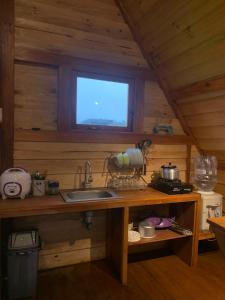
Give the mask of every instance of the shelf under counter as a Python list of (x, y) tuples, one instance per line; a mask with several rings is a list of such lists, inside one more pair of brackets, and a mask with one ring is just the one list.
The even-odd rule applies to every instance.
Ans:
[(214, 239), (215, 239), (215, 234), (212, 232), (208, 230), (203, 230), (205, 231), (200, 231), (199, 236), (199, 241), (203, 240)]
[(156, 230), (156, 234), (154, 237), (150, 238), (141, 238), (141, 240), (136, 242), (128, 242), (128, 245), (129, 247), (143, 245), (143, 244), (147, 244), (164, 241), (176, 239), (178, 239), (190, 237), (191, 236), (184, 235), (173, 231), (169, 229), (159, 229), (161, 230)]

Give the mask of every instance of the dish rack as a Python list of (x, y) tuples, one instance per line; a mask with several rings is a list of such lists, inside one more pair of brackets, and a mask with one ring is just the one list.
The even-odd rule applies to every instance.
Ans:
[(109, 158), (106, 159), (107, 176), (106, 183), (107, 187), (119, 190), (132, 190), (145, 188), (148, 184), (144, 177), (146, 175), (146, 171), (147, 159), (148, 149), (152, 142), (148, 140), (141, 143), (137, 144), (135, 149), (140, 149), (143, 157), (143, 162), (141, 165), (132, 167), (130, 165), (121, 168), (116, 165), (114, 160), (115, 154), (112, 153)]

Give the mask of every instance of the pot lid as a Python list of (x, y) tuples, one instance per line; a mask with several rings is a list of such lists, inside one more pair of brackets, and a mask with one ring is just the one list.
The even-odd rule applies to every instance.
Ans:
[(170, 161), (169, 163), (161, 166), (161, 168), (166, 169), (164, 168), (171, 169), (176, 169), (177, 168), (176, 165), (172, 165), (172, 164)]

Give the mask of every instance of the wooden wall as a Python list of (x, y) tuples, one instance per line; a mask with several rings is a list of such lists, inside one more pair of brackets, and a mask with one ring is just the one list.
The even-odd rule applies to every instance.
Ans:
[[(216, 191), (225, 195), (225, 120), (225, 76), (223, 77), (215, 78), (199, 82), (180, 90), (176, 90), (177, 102), (187, 122), (198, 141), (199, 147), (206, 153), (217, 156), (218, 162), (218, 183), (216, 187)], [(224, 204), (224, 210), (225, 208), (225, 202)]]
[[(84, 179), (84, 164), (86, 160), (91, 160), (93, 171), (93, 187), (105, 186), (108, 174), (104, 166), (105, 160), (111, 153), (124, 151), (129, 147), (133, 147), (133, 144), (95, 144), (77, 143), (23, 142), (15, 141), (14, 146), (14, 166), (20, 166), (32, 172), (36, 171), (47, 172), (47, 178), (59, 180), (61, 189), (78, 188)], [(22, 228), (37, 227), (41, 235), (43, 242), (40, 258), (40, 268), (44, 269), (96, 259), (105, 258), (105, 235), (106, 213), (97, 211), (94, 215), (92, 230), (88, 231), (81, 222), (83, 215), (77, 214), (30, 218), (15, 220), (15, 228)], [(15, 101), (15, 129), (30, 129), (37, 126), (43, 129), (56, 130), (57, 94), (57, 78), (55, 69), (27, 64), (16, 64), (15, 72), (16, 76)], [(145, 114), (144, 123), (146, 132), (151, 132), (153, 126), (159, 122), (168, 122), (172, 124), (178, 134), (182, 134), (181, 126), (175, 117), (157, 83), (147, 81), (145, 91)], [(181, 169), (181, 178), (185, 178), (187, 152), (185, 145), (153, 145), (150, 150), (146, 178), (149, 182), (152, 170), (158, 170), (162, 164), (172, 160)]]
[(199, 148), (210, 154), (215, 154), (219, 161), (219, 183), (216, 189), (225, 195), (224, 165), (225, 143), (225, 125), (224, 121), (225, 113), (225, 58), (224, 54), (225, 40), (224, 20), (225, 16), (225, 4), (223, 0), (212, 1), (194, 0), (186, 0), (182, 1), (176, 0), (163, 1), (157, 0), (119, 0), (122, 9), (142, 49), (148, 62), (153, 66), (161, 81), (164, 85), (164, 89), (170, 97), (184, 120), (188, 128), (195, 138)]
[[(147, 64), (114, 2), (110, 0), (66, 0), (62, 1), (50, 0), (16, 0), (16, 33), (15, 56), (23, 59), (24, 63), (16, 61), (15, 66), (15, 129), (29, 129), (37, 127), (43, 130), (57, 131), (57, 102), (59, 89), (58, 84), (58, 69), (45, 65), (28, 62), (26, 58), (30, 51), (36, 50), (90, 59), (123, 65), (147, 67)], [(84, 164), (86, 160), (91, 160), (93, 171), (94, 187), (105, 186), (108, 172), (104, 168), (105, 159), (113, 152), (119, 152), (135, 145), (125, 144), (66, 143), (56, 142), (14, 141), (14, 165), (23, 167), (32, 172), (36, 171), (47, 172), (47, 178), (60, 180), (60, 188), (78, 188), (84, 177)], [(88, 231), (81, 222), (82, 215), (76, 214), (20, 219), (14, 221), (15, 228), (19, 228), (36, 226), (40, 231), (43, 241), (43, 247), (41, 251), (40, 269), (49, 268), (105, 257), (105, 231), (106, 215), (103, 210), (94, 214), (93, 229)], [(145, 80), (144, 131), (150, 133), (153, 126), (159, 123), (169, 123), (174, 126), (175, 134), (184, 134), (179, 122), (175, 116), (158, 84), (154, 81)], [(186, 145), (154, 145), (150, 148), (146, 179), (149, 180), (153, 170), (158, 170), (162, 164), (171, 161), (181, 169), (181, 177), (185, 179), (186, 163)]]
[[(61, 188), (72, 188), (79, 187), (83, 179), (84, 165), (86, 159), (92, 160), (93, 170), (95, 174), (93, 185), (98, 186), (104, 185), (107, 173), (104, 168), (105, 160), (112, 152), (117, 152), (124, 151), (129, 147), (133, 147), (133, 144), (108, 144), (64, 143), (34, 142), (20, 142), (16, 141), (14, 147), (14, 164), (25, 168), (31, 172), (38, 170), (41, 172), (47, 172), (49, 178), (61, 180)], [(15, 129), (29, 129), (37, 127), (43, 130), (57, 130), (57, 70), (52, 68), (32, 65), (28, 64), (15, 64)], [(154, 125), (158, 123), (171, 123), (174, 127), (175, 133), (179, 134), (183, 133), (179, 123), (168, 104), (162, 91), (156, 82), (152, 82), (146, 81), (145, 87), (144, 128), (145, 132), (151, 133)], [(148, 168), (149, 176), (152, 171), (159, 168), (162, 163), (172, 159), (179, 166), (182, 171), (186, 170), (185, 160), (186, 154), (186, 146), (168, 145), (170, 146), (154, 145), (150, 151)]]
[(15, 35), (16, 55), (24, 53), (24, 49), (36, 49), (59, 54), (85, 58), (127, 65), (143, 66), (147, 67), (147, 64), (141, 53), (140, 49), (133, 39), (130, 31), (113, 0), (104, 1), (100, 0), (86, 0), (82, 1), (78, 0), (65, 0), (61, 1), (53, 0), (15, 0), (16, 6), (16, 20), (16, 31)]

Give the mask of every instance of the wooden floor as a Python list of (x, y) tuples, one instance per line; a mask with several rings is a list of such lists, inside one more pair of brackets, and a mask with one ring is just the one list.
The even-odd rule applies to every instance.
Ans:
[(99, 262), (87, 263), (40, 273), (39, 279), (38, 300), (110, 300), (178, 300), (225, 300), (225, 260), (220, 253), (216, 251), (199, 256), (198, 266), (195, 268), (191, 268), (186, 265), (175, 256), (170, 256), (133, 263), (129, 263), (128, 282), (128, 287), (122, 287), (114, 277), (104, 262)]

